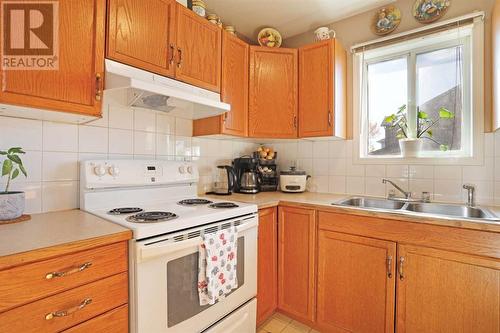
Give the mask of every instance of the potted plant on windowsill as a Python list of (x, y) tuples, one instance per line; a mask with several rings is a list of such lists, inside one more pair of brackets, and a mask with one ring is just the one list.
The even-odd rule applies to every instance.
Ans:
[(18, 191), (9, 191), (11, 181), (18, 177), (21, 173), (26, 177), (28, 176), (21, 159), (19, 155), (26, 153), (19, 147), (14, 147), (4, 151), (0, 151), (0, 156), (5, 157), (5, 159), (2, 164), (2, 169), (1, 176), (7, 178), (7, 181), (5, 191), (0, 192), (0, 221), (11, 220), (18, 218), (23, 214), (25, 206), (25, 193)]
[(439, 117), (436, 119), (431, 119), (427, 113), (417, 108), (417, 131), (416, 136), (412, 137), (409, 136), (407, 113), (407, 106), (404, 105), (400, 107), (396, 113), (386, 117), (384, 120), (385, 125), (396, 129), (396, 137), (398, 138), (402, 157), (409, 158), (418, 157), (422, 147), (423, 140), (429, 140), (439, 145), (441, 151), (446, 151), (450, 149), (449, 145), (444, 144), (439, 142), (434, 138), (432, 128), (439, 123), (440, 120), (445, 119), (453, 119), (456, 115), (442, 106), (438, 111)]

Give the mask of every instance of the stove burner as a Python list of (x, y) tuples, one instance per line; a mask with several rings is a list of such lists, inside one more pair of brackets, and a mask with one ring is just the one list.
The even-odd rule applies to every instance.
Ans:
[(209, 200), (196, 198), (197, 199), (185, 199), (178, 202), (179, 205), (189, 206), (193, 206), (210, 204), (213, 202)]
[(235, 208), (239, 207), (238, 205), (231, 202), (217, 202), (219, 203), (214, 203), (209, 205), (210, 208), (218, 209)]
[(150, 223), (161, 222), (170, 220), (174, 219), (178, 217), (176, 214), (169, 212), (155, 211), (152, 211), (148, 212), (143, 212), (127, 217), (126, 220), (130, 222), (139, 223)]
[(113, 215), (122, 215), (127, 214), (138, 213), (143, 211), (143, 209), (136, 207), (124, 207), (120, 208), (116, 208), (109, 211), (108, 210), (108, 214)]

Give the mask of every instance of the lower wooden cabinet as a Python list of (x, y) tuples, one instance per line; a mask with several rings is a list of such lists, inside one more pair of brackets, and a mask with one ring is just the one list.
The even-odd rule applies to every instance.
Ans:
[(316, 230), (316, 211), (313, 209), (290, 207), (279, 207), (278, 234), (278, 309), (296, 319), (301, 320), (307, 323), (314, 323), (315, 315), (315, 276), (316, 271), (315, 266)]
[(361, 333), (380, 332), (394, 332), (395, 275), (396, 243), (333, 232), (320, 230), (318, 235), (317, 324), (321, 331), (330, 332), (357, 332)]
[(90, 332), (95, 333), (123, 333), (128, 332), (129, 327), (128, 324), (128, 305), (124, 305), (88, 321), (64, 331), (66, 333), (86, 333)]
[(425, 332), (433, 332), (496, 333), (500, 332), (500, 259), (492, 259), (416, 246), (404, 245), (399, 245), (398, 252), (399, 270), (397, 288), (397, 325), (396, 329), (398, 333)]
[(277, 285), (278, 281), (277, 272), (277, 208), (273, 207), (259, 210), (258, 254), (258, 268), (257, 291), (257, 325), (263, 323), (268, 317), (274, 313), (277, 307)]

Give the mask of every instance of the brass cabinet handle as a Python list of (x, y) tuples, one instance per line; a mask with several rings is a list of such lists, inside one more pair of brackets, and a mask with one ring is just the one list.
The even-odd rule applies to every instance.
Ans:
[(70, 315), (75, 312), (81, 310), (87, 306), (88, 305), (92, 303), (92, 299), (90, 298), (86, 298), (76, 306), (70, 308), (66, 310), (61, 310), (48, 313), (45, 317), (46, 320), (50, 320), (54, 318), (66, 317), (66, 316)]
[(404, 280), (405, 277), (404, 272), (404, 267), (405, 259), (402, 255), (399, 260), (399, 274), (400, 280)]
[(102, 76), (100, 73), (96, 73), (95, 78), (96, 87), (95, 90), (95, 100), (97, 101), (101, 101), (102, 97), (103, 90), (102, 87)]
[(331, 127), (332, 125), (332, 113), (330, 110), (328, 113), (328, 126)]
[(294, 128), (297, 128), (297, 116), (294, 116), (293, 122)]
[(170, 50), (171, 54), (169, 62), (171, 66), (172, 65), (174, 64), (175, 52), (175, 48), (174, 44), (170, 44)]
[(180, 68), (181, 68), (182, 64), (182, 50), (179, 48), (177, 48), (179, 59), (178, 64), (177, 62), (177, 67)]
[(87, 262), (81, 265), (70, 269), (66, 271), (58, 272), (51, 272), (46, 274), (45, 278), (48, 280), (55, 278), (63, 277), (79, 272), (83, 271), (92, 266), (92, 262)]
[(387, 259), (387, 275), (390, 280), (392, 277), (392, 260), (393, 260), (392, 256), (388, 256)]

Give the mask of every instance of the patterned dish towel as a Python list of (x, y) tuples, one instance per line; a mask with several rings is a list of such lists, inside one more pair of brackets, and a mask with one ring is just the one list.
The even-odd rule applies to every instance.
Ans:
[(236, 226), (213, 233), (202, 235), (203, 242), (199, 247), (199, 261), (198, 288), (200, 307), (208, 304), (213, 305), (219, 299), (223, 298), (234, 289), (238, 287), (237, 274), (237, 233)]

